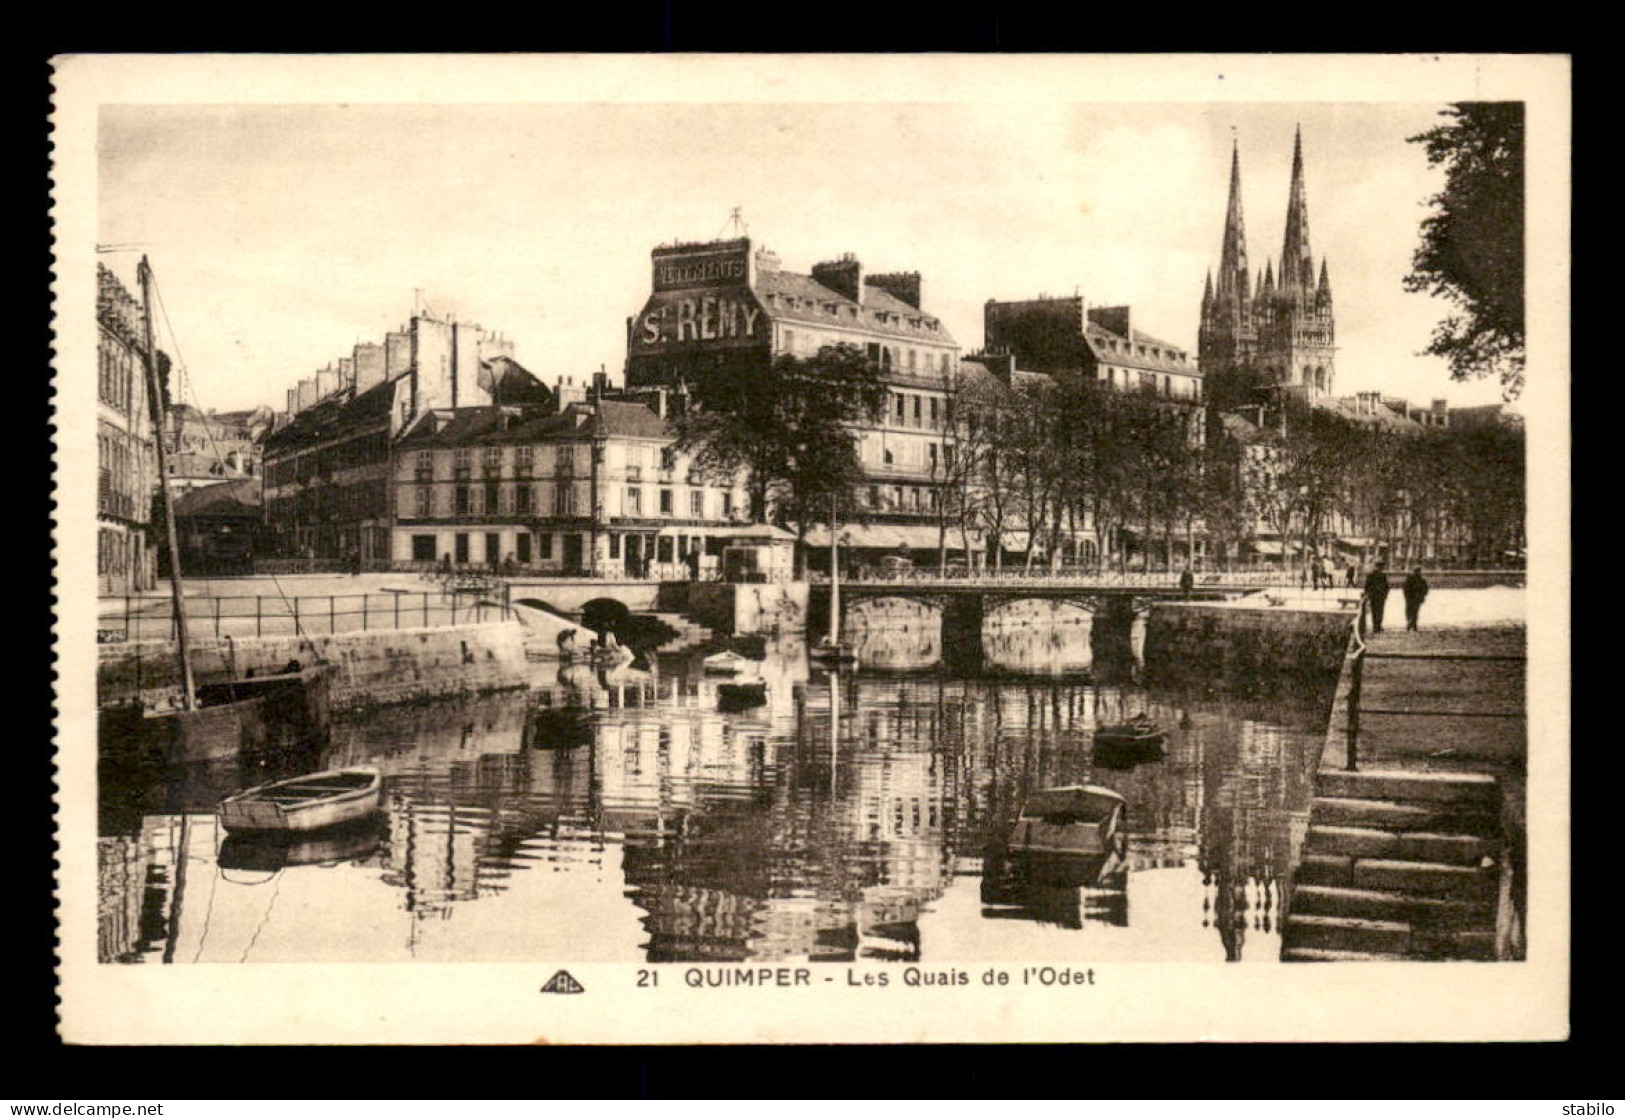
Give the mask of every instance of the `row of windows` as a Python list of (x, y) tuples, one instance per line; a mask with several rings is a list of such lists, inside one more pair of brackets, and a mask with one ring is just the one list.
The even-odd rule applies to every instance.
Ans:
[(940, 491), (933, 488), (914, 486), (884, 486), (872, 485), (867, 488), (866, 503), (868, 508), (875, 511), (910, 512), (936, 512), (940, 506)]
[(290, 457), (267, 461), (262, 470), (269, 485), (283, 486), (331, 476), (336, 470), (386, 461), (389, 455), (389, 436), (387, 431), (375, 431)]
[[(568, 484), (554, 486), (508, 485), (487, 483), (479, 486), (458, 485), (450, 489), (449, 508), (443, 508), (448, 498), (437, 498), (435, 486), (422, 485), (415, 488), (412, 507), (419, 518), (444, 514), (460, 516), (479, 515), (529, 515), (565, 517), (578, 515), (575, 486)], [(624, 492), (623, 516), (645, 516), (644, 488), (630, 485)], [(675, 490), (661, 487), (656, 494), (658, 516), (675, 516), (679, 507)], [(695, 489), (688, 493), (686, 516), (695, 519), (706, 519), (706, 491)], [(735, 510), (734, 494), (724, 491), (720, 496), (720, 514), (723, 519), (733, 518)], [(551, 510), (544, 506), (551, 496)]]
[[(923, 443), (905, 440), (900, 445), (880, 447), (879, 464), (935, 471), (940, 468), (951, 469), (954, 463), (954, 445), (934, 442)], [(865, 460), (874, 463), (873, 444), (865, 443)]]
[(1183, 361), (1187, 359), (1187, 354), (1183, 351), (1155, 346), (1149, 347), (1143, 344), (1123, 342), (1108, 338), (1104, 341), (1108, 351), (1121, 352), (1126, 355), (1135, 354), (1143, 358), (1147, 357)]
[(138, 573), (144, 554), (141, 537), (135, 533), (112, 529), (99, 529), (98, 534), (97, 563), (97, 574), (107, 576), (120, 576)]
[[(538, 463), (555, 475), (570, 475), (583, 472), (587, 448), (572, 445), (542, 448), (530, 445), (519, 445), (511, 447), (495, 446), (480, 448), (457, 448), (451, 452), (451, 480), (469, 480), (475, 477), (476, 463), (479, 478), (492, 479), (507, 476), (522, 478), (536, 476)], [(670, 471), (676, 469), (678, 456), (673, 448), (637, 445), (616, 448), (621, 452), (613, 457), (622, 462), (629, 475), (636, 475), (643, 469)], [(431, 481), (442, 475), (437, 466), (437, 451), (421, 450), (412, 456), (413, 479), (419, 481)]]
[(1170, 398), (1179, 395), (1195, 395), (1195, 388), (1183, 379), (1176, 385), (1171, 376), (1142, 371), (1103, 367), (1103, 378), (1097, 372), (1097, 377), (1105, 380), (1110, 385), (1128, 389), (1137, 387)]
[[(866, 355), (883, 369), (895, 369), (900, 371), (949, 374), (952, 366), (951, 353), (907, 348), (870, 341), (865, 347)], [(783, 332), (782, 349), (788, 353), (812, 354), (825, 345), (851, 344), (851, 339), (839, 336), (824, 336), (807, 333), (802, 335), (799, 350), (796, 330), (785, 328)]]
[(134, 394), (135, 356), (132, 350), (112, 340), (105, 333), (100, 336), (98, 348), (99, 382), (99, 401), (130, 415), (136, 411)]
[(129, 435), (104, 425), (98, 436), (98, 509), (100, 513), (134, 519), (137, 515), (137, 489), (140, 485), (136, 467), (136, 453), (132, 451)]
[(890, 397), (889, 418), (894, 426), (935, 430), (940, 429), (945, 419), (945, 404), (939, 397), (912, 393), (891, 393)]

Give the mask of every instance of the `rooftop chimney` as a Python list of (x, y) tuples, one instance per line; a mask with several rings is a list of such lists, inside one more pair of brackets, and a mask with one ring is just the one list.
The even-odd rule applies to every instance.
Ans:
[(862, 303), (863, 275), (862, 265), (852, 253), (845, 253), (839, 260), (815, 264), (812, 269), (812, 277), (821, 284), (838, 292), (854, 302)]
[(921, 274), (917, 272), (875, 274), (864, 281), (870, 286), (878, 287), (917, 310), (921, 309)]

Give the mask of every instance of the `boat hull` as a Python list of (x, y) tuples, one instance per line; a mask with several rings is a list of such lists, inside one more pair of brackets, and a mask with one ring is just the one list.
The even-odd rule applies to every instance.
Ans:
[(197, 689), (200, 705), (194, 710), (143, 711), (130, 705), (101, 710), (98, 729), (98, 748), (104, 757), (133, 762), (172, 765), (261, 758), (273, 753), (301, 751), (322, 747), (330, 736), (330, 667), (323, 666), (294, 673), (228, 682), (206, 683)]
[(352, 801), (340, 804), (317, 804), (290, 809), (281, 805), (260, 801), (253, 801), (223, 807), (221, 815), (222, 826), (230, 833), (291, 833), (306, 834), (358, 823), (368, 819), (378, 812), (381, 801), (381, 790), (375, 790)]
[[(307, 834), (360, 823), (376, 815), (381, 805), (382, 782), (376, 770), (358, 769), (339, 772), (313, 774), (256, 787), (222, 801), (220, 808), (221, 825), (230, 833), (290, 833)], [(313, 793), (310, 788), (326, 780), (355, 780), (363, 776), (371, 778), (366, 783), (321, 794)]]

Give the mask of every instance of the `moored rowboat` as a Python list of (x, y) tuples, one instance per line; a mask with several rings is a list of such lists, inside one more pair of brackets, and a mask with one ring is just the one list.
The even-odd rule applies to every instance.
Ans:
[(350, 768), (320, 772), (257, 786), (226, 799), (220, 805), (222, 826), (229, 832), (309, 832), (362, 820), (378, 812), (381, 798), (381, 776), (377, 768), (358, 766)]

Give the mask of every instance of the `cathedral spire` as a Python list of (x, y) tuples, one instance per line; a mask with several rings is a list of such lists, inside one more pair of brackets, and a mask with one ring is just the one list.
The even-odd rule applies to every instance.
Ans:
[(1241, 193), (1241, 182), (1239, 162), (1239, 140), (1234, 140), (1228, 206), (1220, 264), (1217, 294), (1221, 300), (1238, 297), (1244, 300), (1248, 297), (1248, 270)]
[(1318, 284), (1318, 290), (1320, 295), (1328, 300), (1331, 296), (1331, 290), (1329, 280), (1328, 266), (1326, 257), (1322, 255)]
[(1295, 131), (1293, 163), (1280, 276), (1280, 284), (1284, 289), (1307, 288), (1313, 283), (1313, 260), (1310, 247), (1300, 125)]
[(1209, 269), (1206, 276), (1202, 301), (1202, 308), (1204, 315), (1208, 312), (1212, 305), (1214, 293), (1211, 268)]
[(1275, 281), (1273, 269), (1270, 259), (1266, 256), (1266, 263), (1260, 286), (1261, 291), (1275, 288)]

